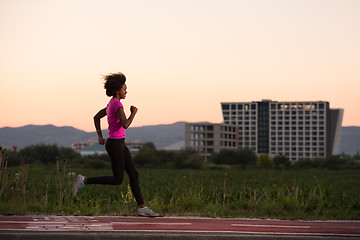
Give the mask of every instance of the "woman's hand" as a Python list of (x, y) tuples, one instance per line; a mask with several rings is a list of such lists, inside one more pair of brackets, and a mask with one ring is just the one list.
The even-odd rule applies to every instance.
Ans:
[(131, 114), (136, 114), (138, 110), (135, 106), (131, 106), (130, 109)]

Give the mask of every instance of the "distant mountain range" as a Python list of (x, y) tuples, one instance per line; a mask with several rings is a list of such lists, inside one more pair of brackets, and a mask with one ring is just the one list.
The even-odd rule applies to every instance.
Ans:
[(342, 127), (342, 131), (341, 136), (339, 147), (339, 153), (344, 153), (352, 155), (357, 154), (360, 150), (360, 127), (356, 127), (355, 126), (351, 127)]
[[(20, 149), (30, 145), (39, 144), (56, 144), (59, 146), (70, 147), (72, 143), (93, 141), (97, 142), (97, 136), (96, 132), (87, 132), (71, 127), (58, 127), (51, 125), (28, 125), (23, 127), (13, 128), (8, 127), (0, 128), (0, 145), (7, 147), (15, 146)], [(185, 136), (185, 122), (178, 122), (171, 124), (146, 126), (140, 127), (135, 127), (127, 129), (127, 141), (152, 142), (154, 143), (157, 149), (163, 149), (169, 146), (184, 140)], [(339, 153), (344, 153), (353, 155), (360, 151), (360, 127), (343, 127), (341, 137), (339, 149)], [(103, 136), (107, 137), (107, 130), (103, 130)]]
[[(20, 149), (30, 145), (39, 144), (56, 144), (59, 146), (70, 147), (72, 143), (83, 142), (87, 142), (92, 141), (97, 142), (97, 136), (96, 132), (87, 132), (71, 127), (58, 127), (51, 125), (29, 125), (22, 127), (12, 128), (8, 127), (0, 128), (0, 145), (7, 147), (15, 146)], [(163, 125), (157, 125), (138, 127), (133, 127), (126, 130), (127, 138), (126, 136), (128, 142), (134, 141), (145, 142), (153, 142), (158, 149), (160, 149), (184, 140), (185, 132), (185, 122), (176, 122), (178, 123)], [(104, 138), (108, 136), (108, 131), (104, 129), (103, 134)]]

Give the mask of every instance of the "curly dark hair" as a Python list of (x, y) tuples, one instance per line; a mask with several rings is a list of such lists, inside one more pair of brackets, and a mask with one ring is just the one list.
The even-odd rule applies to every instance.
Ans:
[(123, 84), (125, 84), (126, 80), (126, 78), (124, 74), (120, 72), (116, 73), (114, 73), (104, 76), (104, 87), (106, 90), (106, 95), (110, 97), (115, 97), (117, 92), (122, 88)]

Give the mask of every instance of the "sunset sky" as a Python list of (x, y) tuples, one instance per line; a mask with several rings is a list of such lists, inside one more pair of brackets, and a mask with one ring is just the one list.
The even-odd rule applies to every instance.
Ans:
[[(132, 126), (166, 124), (182, 121), (194, 122), (205, 121), (217, 123), (222, 121), (220, 102), (237, 101), (260, 101), (267, 98), (276, 101), (330, 101), (330, 108), (344, 108), (343, 126), (360, 126), (360, 0), (180, 0), (101, 0), (0, 0), (0, 127), (18, 127), (30, 124), (52, 124), (56, 126), (72, 126), (85, 131), (94, 131), (92, 117), (109, 102), (103, 87), (102, 75), (121, 71), (127, 76), (128, 96), (123, 102), (127, 114), (131, 105), (137, 106), (139, 110)], [(102, 128), (108, 127), (104, 118)]]

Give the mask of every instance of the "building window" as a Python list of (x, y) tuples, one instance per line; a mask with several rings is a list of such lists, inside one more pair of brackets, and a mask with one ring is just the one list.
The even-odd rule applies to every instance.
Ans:
[(229, 110), (229, 105), (227, 104), (223, 104), (222, 107), (223, 110)]

